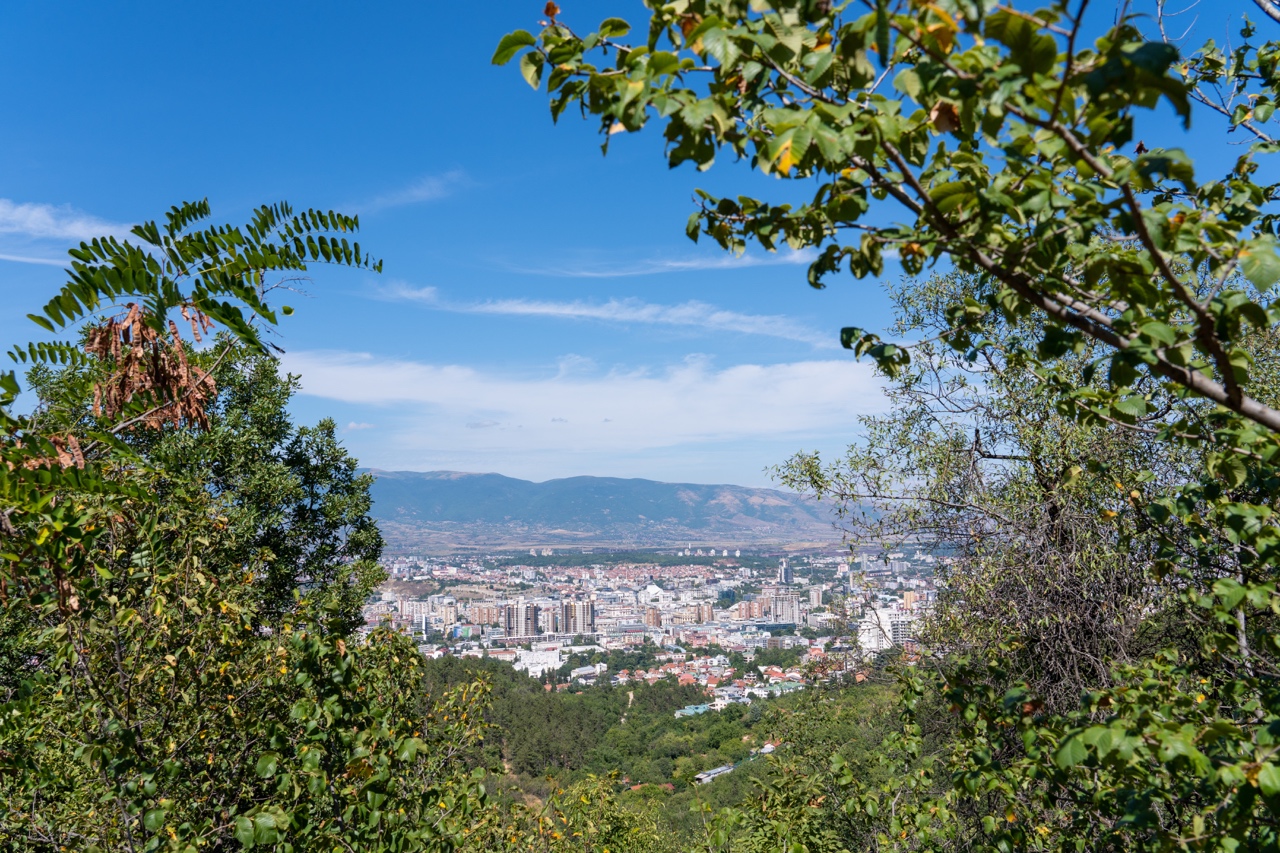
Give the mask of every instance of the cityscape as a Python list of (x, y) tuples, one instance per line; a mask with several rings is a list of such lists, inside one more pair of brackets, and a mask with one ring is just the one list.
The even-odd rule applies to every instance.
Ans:
[[(385, 561), (390, 579), (363, 611), (367, 629), (387, 624), (414, 637), (425, 656), (485, 657), (502, 661), (559, 689), (592, 685), (605, 676), (603, 664), (583, 666), (557, 677), (568, 659), (586, 654), (632, 649), (649, 644), (662, 650), (656, 659), (663, 665), (646, 671), (612, 673), (612, 684), (670, 677), (705, 688), (712, 707), (776, 695), (806, 684), (805, 664), (832, 659), (841, 668), (861, 666), (879, 652), (915, 645), (914, 626), (936, 599), (934, 568), (941, 560), (923, 549), (878, 555), (840, 551), (783, 556), (694, 547), (661, 553), (663, 564), (603, 553), (598, 555), (534, 547), (524, 557), (505, 555), (429, 558), (405, 554)], [(759, 649), (803, 649), (801, 664), (788, 671), (762, 672), (762, 683), (736, 676), (725, 655), (737, 653), (749, 662)], [(425, 587), (443, 587), (445, 591), (423, 593)]]

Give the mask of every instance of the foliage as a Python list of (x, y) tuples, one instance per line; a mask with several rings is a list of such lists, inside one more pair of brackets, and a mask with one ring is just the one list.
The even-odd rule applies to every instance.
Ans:
[[(1172, 638), (1155, 627), (1164, 613), (1181, 608), (1174, 588), (1154, 584), (1132, 568), (1152, 559), (1159, 537), (1143, 519), (1126, 513), (1134, 486), (1151, 495), (1171, 492), (1198, 473), (1204, 460), (1190, 448), (1152, 442), (1146, 436), (1106, 423), (1083, 423), (1058, 411), (1056, 394), (1041, 385), (1020, 344), (1024, 332), (988, 318), (980, 331), (990, 343), (975, 361), (933, 342), (919, 345), (915, 361), (887, 384), (888, 411), (860, 419), (865, 437), (836, 462), (825, 464), (817, 454), (800, 453), (777, 471), (786, 484), (834, 503), (855, 541), (878, 541), (887, 549), (909, 537), (926, 538), (950, 556), (938, 566), (938, 605), (917, 635), (926, 645), (983, 656), (1002, 648), (1006, 667), (1057, 710), (1074, 708), (1082, 691), (1109, 683), (1113, 662), (1138, 660)], [(898, 313), (897, 336), (931, 338), (945, 326), (944, 307), (962, 293), (981, 293), (984, 285), (973, 276), (951, 274), (891, 287)], [(1055, 369), (1081, 386), (1090, 352), (1057, 359)], [(1158, 394), (1162, 409), (1195, 413), (1196, 403)]]
[(210, 413), (208, 430), (177, 432), (163, 439), (151, 454), (172, 477), (194, 477), (235, 509), (230, 524), (241, 524), (252, 530), (240, 552), (224, 557), (230, 563), (249, 561), (254, 553), (269, 554), (259, 586), (264, 612), (278, 617), (292, 608), (295, 589), (331, 596), (345, 633), (362, 623), (360, 606), (386, 575), (377, 565), (383, 541), (370, 515), (372, 475), (357, 473), (358, 464), (337, 442), (334, 423), (327, 418), (314, 427), (294, 428), (284, 407), (298, 388), (298, 376), (281, 377), (278, 360), (237, 348), (228, 353), (216, 373), (220, 395)]
[[(12, 354), (35, 366), (30, 376), (42, 402), (30, 417), (11, 411), (19, 388), (13, 373), (3, 375), (0, 453), (0, 702), (0, 833), (7, 849), (173, 850), (216, 849), (451, 849), (486, 800), (479, 782), (460, 758), (483, 737), (483, 686), (467, 685), (424, 703), (421, 656), (405, 638), (377, 629), (364, 640), (351, 632), (354, 611), (367, 592), (380, 540), (367, 521), (367, 487), (333, 437), (332, 425), (294, 432), (283, 412), (290, 386), (276, 377), (259, 324), (276, 322), (265, 295), (315, 261), (381, 268), (346, 239), (358, 222), (338, 214), (264, 206), (247, 226), (201, 226), (209, 207), (203, 202), (172, 209), (163, 227), (150, 222), (133, 229), (139, 244), (105, 238), (73, 249), (69, 283), (35, 320), (47, 329), (80, 329), (83, 344), (33, 344)], [(197, 341), (217, 321), (231, 332), (203, 353), (184, 343), (171, 316), (182, 316)]]
[(518, 805), (489, 825), (487, 833), (476, 833), (466, 849), (556, 853), (611, 851), (615, 853), (666, 853), (680, 849), (675, 839), (665, 832), (651, 803), (631, 801), (625, 802), (617, 795), (615, 778), (590, 776), (564, 789), (556, 788), (541, 807)]
[[(908, 713), (871, 774), (867, 761), (835, 760), (826, 780), (793, 772), (752, 810), (725, 815), (712, 842), (769, 849), (1276, 849), (1277, 573), (1276, 477), (1280, 446), (1273, 343), (1280, 314), (1269, 292), (1280, 277), (1271, 155), (1279, 44), (1261, 40), (1248, 22), (1229, 51), (1211, 42), (1186, 56), (1164, 33), (1163, 6), (1146, 23), (1123, 6), (1105, 27), (1086, 24), (1087, 3), (1058, 2), (1034, 12), (962, 2), (680, 0), (649, 5), (649, 25), (636, 43), (618, 18), (580, 36), (550, 3), (539, 35), (518, 31), (503, 39), (493, 61), (519, 60), (524, 79), (549, 91), (553, 118), (572, 106), (598, 119), (605, 138), (660, 123), (670, 164), (709, 168), (722, 149), (769, 175), (816, 185), (810, 200), (799, 204), (700, 193), (686, 232), (739, 252), (749, 244), (817, 250), (808, 281), (822, 287), (837, 270), (879, 276), (891, 251), (910, 275), (944, 262), (961, 275), (923, 311), (935, 336), (911, 348), (847, 327), (841, 342), (899, 381), (896, 413), (876, 425), (841, 473), (802, 457), (790, 471), (796, 480), (845, 497), (901, 502), (880, 528), (931, 530), (960, 547), (961, 569), (949, 579), (975, 619), (939, 650), (974, 653), (926, 660), (902, 673)], [(1246, 139), (1226, 174), (1202, 175), (1184, 152), (1135, 141), (1135, 123), (1162, 104), (1188, 125), (1208, 119)], [(1010, 594), (1017, 613), (1003, 625), (996, 603)], [(1017, 579), (1019, 552), (1033, 556), (1029, 579)], [(885, 463), (883, 449), (905, 443), (906, 455)], [(1066, 687), (1053, 692), (1055, 678), (1073, 669)], [(943, 696), (957, 715), (938, 717)]]
[[(492, 698), (485, 717), (502, 736), (475, 759), (490, 766), (505, 764), (514, 774), (530, 781), (549, 774), (559, 779), (581, 779), (586, 772), (604, 776), (616, 772), (636, 783), (688, 782), (694, 774), (731, 759), (717, 748), (743, 736), (747, 728), (731, 724), (730, 730), (711, 731), (731, 711), (683, 720), (674, 719), (674, 710), (707, 700), (702, 688), (663, 680), (651, 685), (635, 683), (619, 687), (600, 685), (576, 693), (545, 690), (543, 684), (513, 669), (510, 665), (486, 659), (442, 658), (428, 662), (427, 681), (431, 692), (449, 690), (483, 679), (492, 686)], [(681, 778), (674, 775), (675, 761), (683, 756), (695, 760), (692, 771)]]
[[(1084, 44), (1085, 4), (1058, 3), (1032, 14), (950, 0), (939, 4), (789, 1), (755, 5), (735, 0), (681, 0), (651, 5), (646, 40), (625, 43), (631, 25), (613, 18), (583, 36), (554, 16), (537, 37), (519, 30), (503, 38), (493, 60), (503, 64), (523, 51), (519, 67), (532, 86), (546, 82), (554, 118), (573, 105), (598, 118), (603, 135), (638, 131), (655, 118), (663, 124), (669, 164), (710, 168), (721, 149), (778, 178), (818, 182), (812, 201), (794, 206), (704, 193), (687, 229), (740, 252), (747, 243), (820, 249), (808, 275), (814, 287), (845, 266), (857, 277), (881, 274), (886, 252), (895, 251), (908, 274), (946, 257), (961, 271), (982, 275), (995, 284), (983, 299), (968, 298), (952, 306), (948, 343), (963, 351), (984, 346), (970, 331), (971, 321), (993, 312), (1014, 321), (1037, 309), (1045, 324), (1036, 344), (1044, 355), (1060, 355), (1092, 339), (1109, 347), (1110, 389), (1074, 395), (1104, 416), (1128, 422), (1147, 412), (1137, 378), (1171, 382), (1260, 424), (1280, 428), (1280, 412), (1245, 394), (1251, 357), (1240, 343), (1250, 330), (1271, 325), (1270, 305), (1228, 281), (1237, 269), (1264, 292), (1280, 278), (1273, 216), (1266, 206), (1276, 188), (1254, 182), (1262, 159), (1276, 150), (1262, 126), (1272, 118), (1277, 84), (1274, 43), (1258, 44), (1247, 24), (1239, 48), (1228, 54), (1212, 43), (1185, 59), (1171, 42), (1142, 33), (1137, 16), (1124, 13), (1090, 45)], [(1184, 152), (1132, 144), (1135, 113), (1166, 102), (1189, 125), (1193, 101), (1224, 107), (1231, 127), (1242, 127), (1255, 137), (1226, 176), (1201, 181)], [(850, 327), (843, 342), (891, 372), (910, 362), (907, 350)], [(881, 225), (880, 207), (911, 218), (903, 224)]]

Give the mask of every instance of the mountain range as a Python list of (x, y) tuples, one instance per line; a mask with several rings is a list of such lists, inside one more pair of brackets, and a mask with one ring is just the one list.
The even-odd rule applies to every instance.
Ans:
[(797, 494), (776, 490), (736, 486), (657, 482), (652, 480), (581, 476), (537, 483), (490, 473), (481, 474), (445, 471), (419, 472), (373, 470), (373, 511), (393, 552), (442, 552), (462, 549), (567, 545), (653, 547), (695, 545), (729, 548), (764, 544), (831, 543), (841, 540), (828, 506)]

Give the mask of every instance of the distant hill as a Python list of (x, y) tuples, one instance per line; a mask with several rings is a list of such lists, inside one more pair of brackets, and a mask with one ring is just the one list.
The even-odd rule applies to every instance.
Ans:
[(444, 471), (416, 472), (374, 470), (373, 511), (393, 549), (449, 550), (453, 548), (552, 545), (592, 545), (671, 546), (689, 544), (728, 547), (766, 543), (835, 542), (841, 538), (826, 506), (792, 493), (738, 486), (667, 483), (648, 480), (582, 476), (536, 483), (495, 474), (476, 474)]

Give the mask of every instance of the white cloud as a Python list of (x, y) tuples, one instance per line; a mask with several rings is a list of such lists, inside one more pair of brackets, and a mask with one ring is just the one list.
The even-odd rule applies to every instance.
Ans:
[[(129, 226), (107, 222), (68, 206), (59, 206), (37, 203), (20, 203), (0, 198), (0, 234), (11, 234), (33, 239), (44, 239), (75, 243), (113, 234), (119, 236), (127, 234)], [(42, 259), (19, 256), (4, 256), (6, 260), (33, 263), (44, 263)]]
[(435, 287), (415, 288), (403, 283), (394, 283), (376, 291), (378, 297), (390, 300), (417, 302), (439, 310), (462, 313), (664, 325), (773, 337), (805, 343), (818, 348), (836, 348), (834, 336), (804, 325), (783, 315), (760, 315), (737, 312), (699, 301), (689, 301), (673, 305), (648, 303), (634, 298), (609, 300), (602, 302), (507, 299), (468, 303), (455, 303), (442, 299)]
[(21, 263), (64, 267), (69, 266), (70, 260), (61, 260), (0, 253), (0, 260)]
[(460, 309), (470, 313), (594, 320), (680, 326), (774, 337), (803, 342), (819, 347), (835, 347), (834, 341), (820, 332), (802, 325), (784, 316), (744, 314), (697, 301), (690, 301), (674, 305), (646, 303), (636, 299), (613, 299), (603, 303), (541, 301), (537, 300), (509, 299), (473, 304)]
[(398, 281), (392, 281), (388, 286), (374, 286), (370, 292), (377, 298), (392, 301), (403, 301), (418, 302), (433, 305), (439, 305), (438, 289), (432, 286), (420, 287), (414, 287), (406, 283)]
[(436, 200), (449, 196), (461, 185), (466, 182), (466, 175), (458, 169), (439, 175), (422, 177), (397, 190), (378, 196), (352, 206), (361, 213), (369, 213)]
[(770, 365), (746, 364), (717, 369), (706, 358), (692, 357), (661, 370), (601, 370), (549, 368), (537, 375), (517, 375), (463, 366), (377, 358), (369, 354), (327, 351), (291, 352), (283, 358), (283, 370), (301, 375), (303, 394), (360, 406), (375, 406), (402, 425), (385, 429), (379, 442), (379, 457), (418, 458), (424, 451), (505, 456), (532, 453), (626, 453), (683, 446), (713, 446), (723, 442), (785, 439), (799, 444), (816, 435), (850, 434), (859, 414), (881, 411), (885, 399), (869, 365), (848, 360), (807, 361)]
[(358, 431), (376, 428), (375, 424), (363, 422), (357, 422), (353, 421), (347, 424), (346, 429), (349, 431)]
[(681, 258), (652, 258), (633, 261), (606, 260), (600, 261), (578, 261), (541, 265), (506, 265), (512, 272), (559, 277), (590, 278), (610, 278), (714, 270), (729, 270), (763, 266), (786, 265), (807, 265), (817, 258), (817, 252), (813, 249), (791, 250), (785, 249), (774, 253), (736, 255), (728, 252)]

